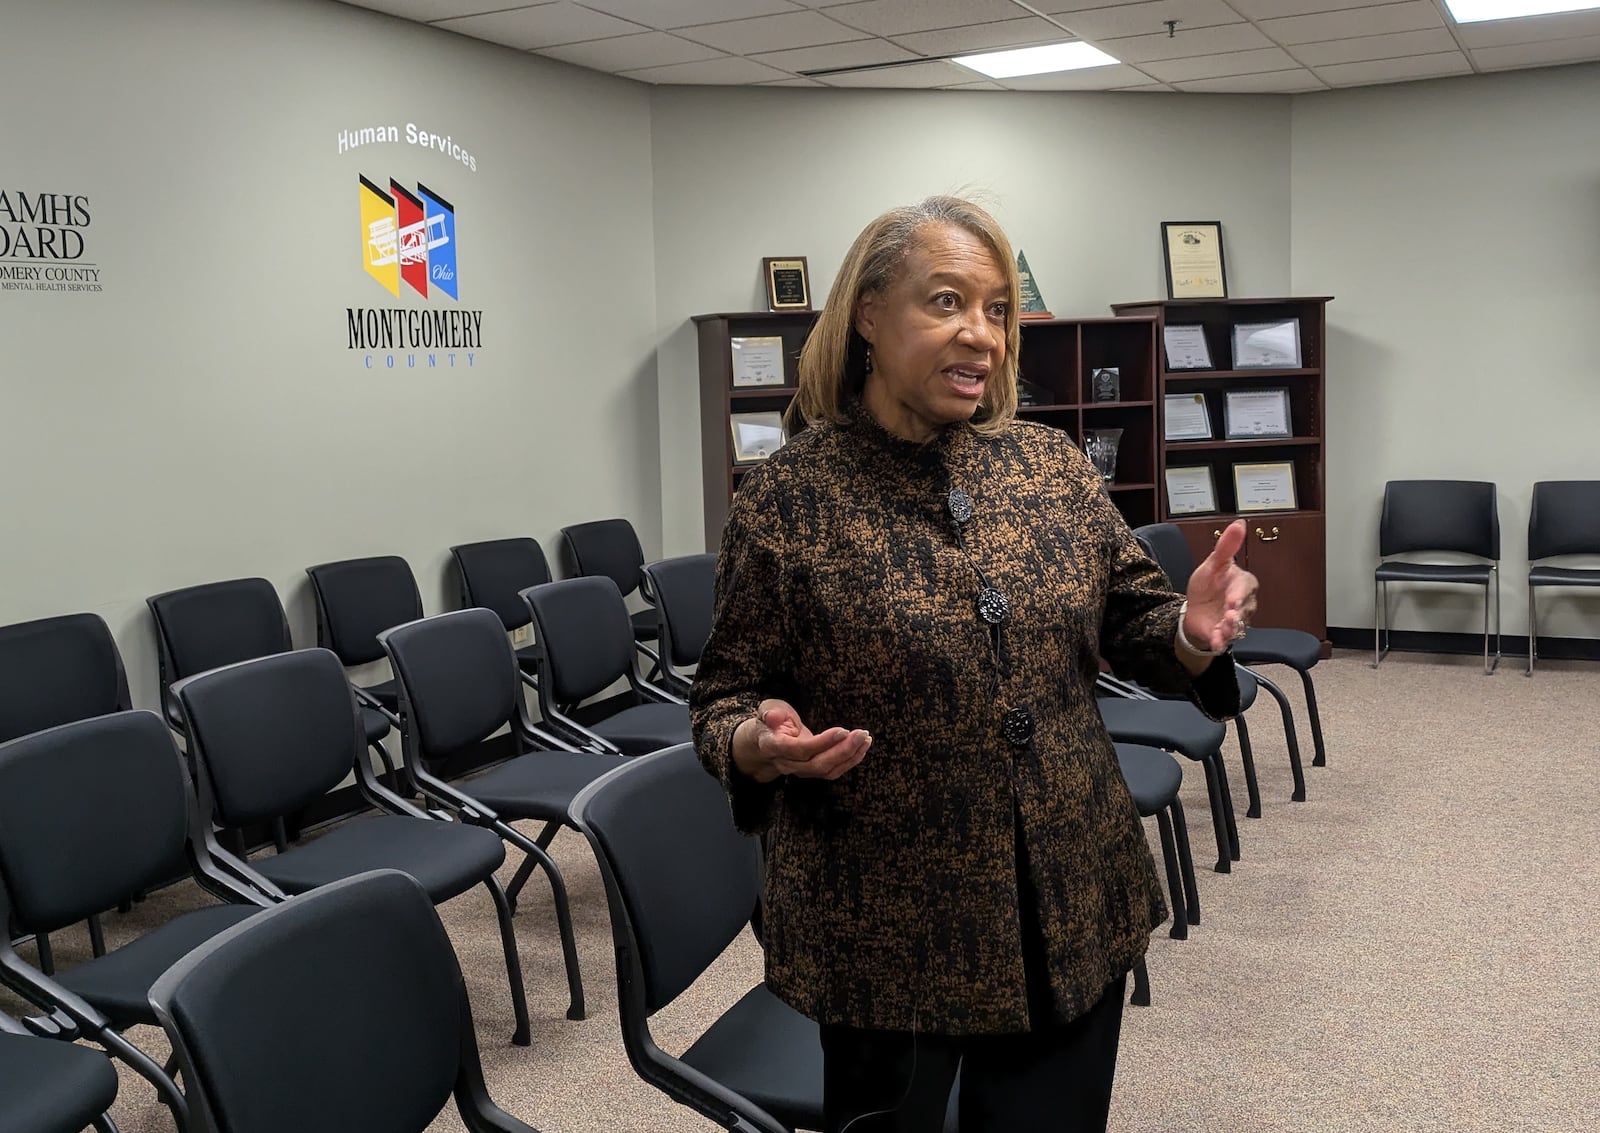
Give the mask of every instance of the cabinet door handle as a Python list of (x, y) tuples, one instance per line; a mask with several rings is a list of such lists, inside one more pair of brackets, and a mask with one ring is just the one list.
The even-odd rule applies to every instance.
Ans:
[(1271, 528), (1272, 533), (1270, 536), (1265, 534), (1260, 527), (1255, 529), (1255, 533), (1259, 540), (1263, 542), (1273, 542), (1281, 538), (1277, 525)]
[(1222, 533), (1221, 529), (1214, 529), (1213, 534), (1214, 540), (1219, 540)]

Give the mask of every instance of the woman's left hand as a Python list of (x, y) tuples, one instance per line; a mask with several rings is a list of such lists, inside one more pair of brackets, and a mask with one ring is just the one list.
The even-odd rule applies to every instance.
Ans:
[(1187, 640), (1219, 652), (1227, 648), (1232, 641), (1244, 635), (1254, 616), (1258, 583), (1255, 576), (1237, 565), (1234, 559), (1244, 542), (1247, 530), (1244, 520), (1236, 520), (1223, 531), (1210, 555), (1191, 574), (1186, 595), (1188, 602), (1183, 629)]

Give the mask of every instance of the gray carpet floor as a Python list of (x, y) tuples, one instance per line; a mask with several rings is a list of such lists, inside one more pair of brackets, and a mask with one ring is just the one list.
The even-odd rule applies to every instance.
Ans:
[[(1187, 765), (1184, 791), (1204, 919), (1185, 942), (1157, 933), (1149, 957), (1155, 1004), (1127, 1010), (1111, 1129), (1128, 1133), (1183, 1130), (1292, 1131), (1580, 1131), (1600, 1122), (1600, 918), (1593, 890), (1600, 871), (1600, 827), (1593, 788), (1600, 723), (1600, 666), (1551, 661), (1530, 681), (1511, 658), (1493, 678), (1481, 676), (1474, 659), (1393, 655), (1375, 672), (1362, 654), (1341, 654), (1316, 669), (1330, 764), (1313, 770), (1297, 682), (1287, 670), (1266, 670), (1290, 688), (1300, 722), (1311, 797), (1293, 805), (1282, 730), (1267, 698), (1251, 714), (1251, 728), (1265, 804), (1261, 820), (1245, 820), (1243, 780), (1234, 750), (1230, 761), (1244, 857), (1229, 876), (1217, 875), (1202, 776)], [(597, 871), (580, 837), (563, 832), (553, 848), (570, 884), (590, 1018), (567, 1022), (564, 980), (547, 889), (532, 881), (517, 918), (534, 1022), (533, 1047), (510, 1047), (511, 1013), (491, 903), (480, 889), (441, 910), (466, 970), (491, 1093), (504, 1108), (548, 1133), (704, 1131), (715, 1128), (638, 1081), (620, 1049), (607, 915)], [(656, 1024), (662, 1046), (676, 1051), (761, 976), (758, 949), (747, 935)], [(170, 1130), (147, 1085), (126, 1071), (114, 1115), (127, 1133)], [(111, 942), (206, 898), (178, 886), (107, 922)], [(87, 950), (81, 928), (56, 937), (63, 964)], [(129, 1037), (159, 1058), (166, 1053), (160, 1033), (136, 1027)], [(434, 1123), (435, 1130), (461, 1129), (452, 1111)]]

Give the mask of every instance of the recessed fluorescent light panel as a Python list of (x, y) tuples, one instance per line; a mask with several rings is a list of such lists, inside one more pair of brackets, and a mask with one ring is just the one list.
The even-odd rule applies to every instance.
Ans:
[(1445, 0), (1451, 15), (1457, 23), (1469, 23), (1593, 10), (1600, 9), (1600, 0), (1508, 0)]
[(1000, 79), (1118, 64), (1118, 60), (1085, 42), (1078, 41), (956, 57), (952, 61), (992, 78)]

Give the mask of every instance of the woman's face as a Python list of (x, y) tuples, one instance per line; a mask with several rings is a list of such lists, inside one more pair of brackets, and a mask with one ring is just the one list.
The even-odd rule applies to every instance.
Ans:
[(856, 329), (872, 347), (872, 367), (862, 395), (867, 409), (888, 431), (911, 440), (926, 440), (949, 424), (971, 419), (990, 380), (999, 380), (1005, 355), (1008, 294), (1008, 279), (985, 243), (961, 227), (942, 223), (925, 225), (904, 262), (898, 278), (884, 291), (863, 295), (856, 306)]

